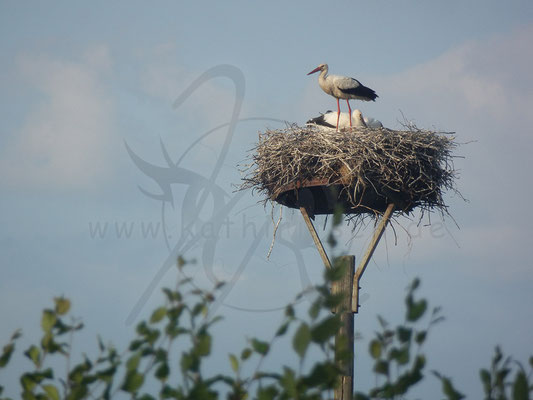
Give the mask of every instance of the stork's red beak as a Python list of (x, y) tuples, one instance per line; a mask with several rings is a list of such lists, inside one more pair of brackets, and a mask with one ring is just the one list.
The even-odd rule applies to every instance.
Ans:
[(318, 67), (316, 68), (307, 74), (308, 75), (315, 73), (321, 70), (321, 67)]

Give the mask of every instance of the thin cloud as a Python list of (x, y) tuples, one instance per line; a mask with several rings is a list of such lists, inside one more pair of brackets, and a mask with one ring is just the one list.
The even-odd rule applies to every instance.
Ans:
[[(171, 43), (157, 45), (150, 54), (144, 56), (142, 61), (145, 66), (140, 76), (141, 88), (145, 94), (162, 100), (168, 103), (169, 109), (178, 96), (204, 71), (193, 71), (179, 63), (180, 55), (180, 49)], [(175, 112), (179, 114), (183, 120), (183, 126), (196, 127), (200, 129), (208, 129), (223, 123), (229, 122), (235, 100), (235, 91), (233, 86), (226, 86), (228, 82), (223, 77), (205, 83), (182, 105)], [(223, 140), (216, 135), (212, 135), (206, 142), (212, 145), (220, 146)]]
[(527, 47), (533, 38), (533, 24), (504, 35), (499, 35), (487, 41), (470, 41), (443, 54), (439, 57), (395, 75), (380, 79), (379, 85), (384, 92), (381, 100), (389, 107), (399, 109), (408, 110), (409, 114), (422, 116), (428, 121), (430, 117), (439, 122), (477, 118), (476, 124), (485, 128), (497, 124), (508, 125), (509, 121), (532, 122), (533, 117), (527, 112), (533, 105), (533, 84), (529, 78), (533, 63), (533, 56)]
[(2, 178), (5, 184), (16, 187), (49, 188), (72, 188), (91, 187), (109, 178), (110, 145), (114, 131), (113, 116), (113, 103), (103, 83), (104, 74), (111, 68), (112, 64), (108, 49), (104, 46), (98, 46), (89, 49), (83, 56), (82, 61), (63, 60), (49, 55), (24, 54), (19, 57), (18, 66), (23, 81), (31, 90), (35, 90), (35, 98), (40, 99), (29, 111), (19, 131), (11, 135), (10, 143), (4, 150), (1, 158)]

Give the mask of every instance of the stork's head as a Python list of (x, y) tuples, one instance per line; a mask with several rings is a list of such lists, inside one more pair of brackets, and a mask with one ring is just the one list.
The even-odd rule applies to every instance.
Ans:
[(308, 75), (315, 73), (319, 71), (323, 71), (328, 69), (328, 65), (326, 64), (320, 64), (319, 66), (307, 74)]

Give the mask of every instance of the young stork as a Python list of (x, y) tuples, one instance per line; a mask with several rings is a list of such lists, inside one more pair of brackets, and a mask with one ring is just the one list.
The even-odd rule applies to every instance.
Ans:
[[(313, 118), (307, 121), (307, 125), (313, 125), (328, 129), (335, 129), (338, 115), (333, 111), (329, 110), (317, 117)], [(363, 117), (359, 109), (354, 109), (352, 115), (353, 127), (366, 127), (374, 129), (378, 129), (383, 127), (383, 125), (380, 121), (373, 118)], [(338, 129), (341, 130), (349, 128), (349, 120), (348, 113), (344, 112), (341, 112), (338, 122)]]
[[(320, 71), (318, 79), (319, 84), (323, 91), (337, 99), (338, 112), (337, 113), (337, 131), (339, 126), (340, 108), (339, 99), (346, 99), (350, 116), (353, 114), (349, 102), (350, 98), (365, 101), (374, 101), (378, 96), (375, 91), (361, 84), (358, 80), (349, 77), (334, 75), (328, 75), (328, 64), (321, 64), (306, 75), (309, 75)], [(350, 117), (350, 127), (353, 125)]]
[(352, 112), (352, 117), (353, 125), (351, 125), (349, 114), (345, 112), (341, 112), (340, 116), (335, 112), (329, 110), (324, 114), (323, 114), (318, 117), (308, 120), (306, 124), (311, 125), (315, 125), (327, 129), (335, 129), (337, 124), (337, 130), (341, 130), (346, 129), (352, 127), (367, 127), (366, 121), (364, 119), (360, 110), (357, 109)]

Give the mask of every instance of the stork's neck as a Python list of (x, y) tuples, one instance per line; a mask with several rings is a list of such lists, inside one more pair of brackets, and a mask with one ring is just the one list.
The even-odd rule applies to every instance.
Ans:
[(326, 65), (321, 71), (319, 75), (319, 79), (322, 80), (326, 79), (326, 77), (328, 73), (328, 68)]
[(359, 111), (354, 111), (353, 114), (353, 118), (357, 120), (359, 125), (365, 127), (367, 127), (367, 125), (365, 122), (361, 112)]
[(321, 88), (325, 91), (327, 91), (328, 86), (329, 86), (326, 79), (327, 77), (328, 72), (328, 68), (326, 66), (325, 68), (321, 70), (319, 75), (318, 77), (318, 81)]

